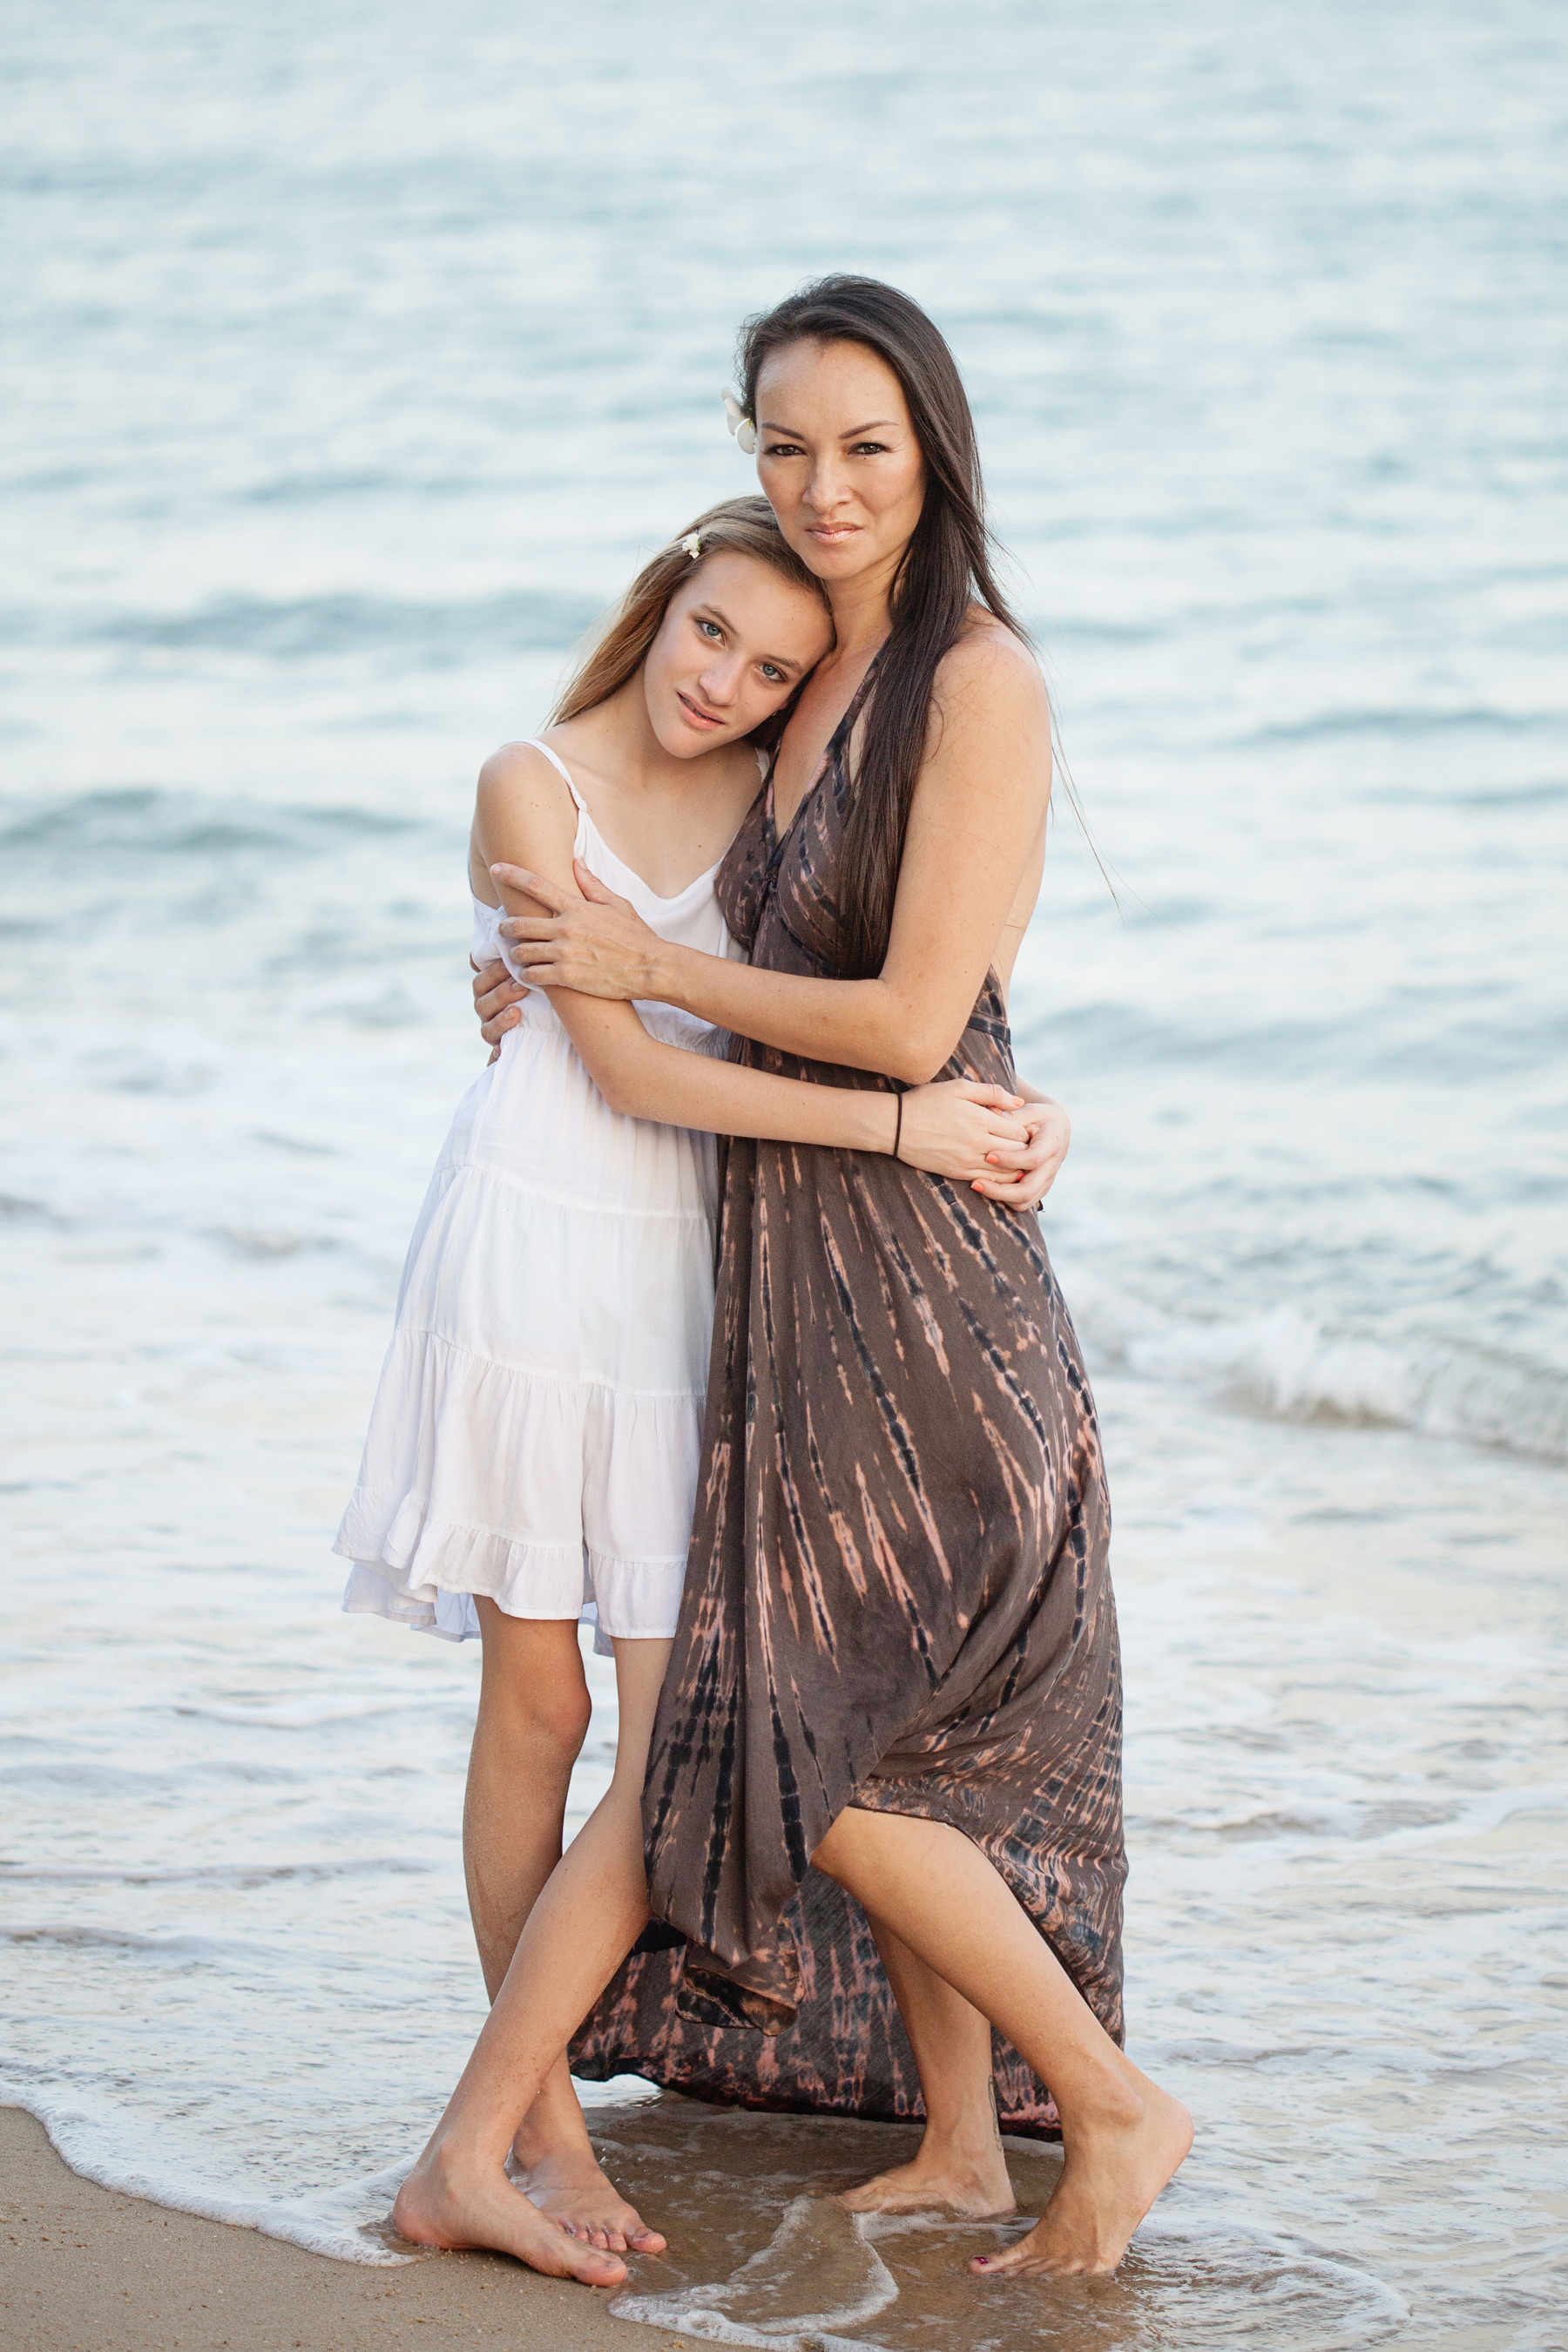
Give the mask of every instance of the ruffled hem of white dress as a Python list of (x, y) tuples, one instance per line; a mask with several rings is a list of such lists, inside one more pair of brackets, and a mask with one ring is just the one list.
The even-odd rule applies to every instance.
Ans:
[(475, 1595), (489, 1598), (508, 1616), (595, 1622), (596, 1651), (607, 1652), (609, 1639), (670, 1639), (675, 1633), (686, 1563), (685, 1555), (623, 1558), (581, 1544), (552, 1546), (528, 1542), (492, 1529), (431, 1518), (427, 1496), (361, 1486), (353, 1491), (333, 1549), (353, 1563), (342, 1602), (344, 1613), (373, 1613), (453, 1642), (479, 1637)]

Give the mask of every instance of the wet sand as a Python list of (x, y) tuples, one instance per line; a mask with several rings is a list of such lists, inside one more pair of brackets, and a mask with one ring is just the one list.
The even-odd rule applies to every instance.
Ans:
[(210, 2221), (97, 2187), (71, 2172), (55, 2153), (41, 2126), (18, 2108), (0, 2108), (0, 2343), (10, 2352), (402, 2352), (402, 2348), (449, 2345), (510, 2352), (664, 2352), (684, 2339), (611, 2317), (605, 2294), (535, 2276), (502, 2258), (480, 2254), (434, 2255), (396, 2268), (356, 2265), (313, 2254), (247, 2229)]
[[(1212, 2342), (1259, 2341), (1274, 2345), (1341, 2352), (1405, 2332), (1408, 2308), (1363, 2269), (1199, 2217), (1202, 2192), (1182, 2174), (1114, 2279), (1015, 2282), (971, 2277), (967, 2261), (1019, 2235), (1048, 2199), (1061, 2158), (1056, 2147), (1006, 2139), (1019, 2213), (1009, 2221), (971, 2221), (939, 2213), (851, 2219), (831, 2192), (913, 2152), (911, 2127), (721, 2110), (668, 2096), (593, 2111), (592, 2133), (615, 2178), (673, 2240), (667, 2257), (631, 2260), (628, 2284), (612, 2295), (535, 2276), (500, 2257), (433, 2254), (396, 2264), (340, 2261), (94, 2186), (68, 2172), (31, 2117), (0, 2109), (0, 2341), (8, 2352), (352, 2352), (444, 2343), (500, 2352), (664, 2352), (714, 2341), (778, 2352), (958, 2352), (966, 2346), (1004, 2352), (1185, 2352)], [(1492, 2336), (1463, 2330), (1443, 2337), (1455, 2352), (1495, 2352)], [(402, 2246), (371, 2230), (374, 2252)]]

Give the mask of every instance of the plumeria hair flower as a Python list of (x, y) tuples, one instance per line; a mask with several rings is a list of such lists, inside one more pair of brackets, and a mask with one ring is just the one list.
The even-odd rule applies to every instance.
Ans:
[(740, 398), (731, 386), (726, 389), (722, 397), (729, 432), (737, 441), (739, 447), (747, 455), (754, 454), (756, 446), (756, 434), (753, 420), (745, 414)]
[(700, 558), (701, 553), (700, 532), (694, 530), (685, 535), (679, 543), (682, 550), (694, 562)]

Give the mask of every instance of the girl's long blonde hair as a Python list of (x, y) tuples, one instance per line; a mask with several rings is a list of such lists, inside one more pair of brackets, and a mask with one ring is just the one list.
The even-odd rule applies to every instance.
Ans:
[[(791, 583), (811, 589), (827, 605), (822, 584), (786, 544), (766, 499), (754, 495), (726, 500), (709, 509), (643, 567), (594, 645), (581, 660), (551, 714), (551, 725), (560, 725), (600, 705), (622, 688), (639, 670), (658, 633), (675, 590), (710, 553), (731, 551), (766, 563)], [(781, 710), (755, 731), (758, 740), (781, 731), (785, 712)], [(700, 551), (694, 560), (689, 543), (694, 540)]]

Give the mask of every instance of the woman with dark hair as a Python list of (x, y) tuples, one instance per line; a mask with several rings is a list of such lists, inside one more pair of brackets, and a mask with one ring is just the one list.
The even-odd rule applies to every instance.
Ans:
[[(927, 2116), (921, 2156), (851, 2201), (1010, 2206), (991, 2096), (1012, 2128), (1062, 2135), (1065, 2166), (1045, 2216), (985, 2271), (1106, 2272), (1191, 2145), (1190, 2118), (1121, 2053), (1120, 1675), (1100, 1433), (1075, 1336), (1035, 1223), (902, 1164), (887, 1159), (735, 1139), (725, 1153), (719, 1278), (698, 1507), (678, 1633), (658, 1710), (643, 1804), (648, 1888), (603, 1889), (594, 1932), (607, 1989), (572, 2049), (580, 2074), (630, 2070), (703, 2095), (774, 2107)], [(824, 279), (747, 327), (736, 418), (785, 538), (826, 589), (836, 640), (796, 698), (766, 782), (720, 868), (719, 897), (750, 967), (668, 946), (582, 874), (577, 902), (525, 871), (506, 877), (552, 911), (508, 924), (533, 982), (668, 1003), (726, 1028), (747, 1066), (826, 1087), (895, 1096), (942, 1075), (1012, 1083), (1005, 987), (1039, 887), (1051, 771), (1049, 715), (1039, 671), (994, 579), (969, 404), (946, 342), (916, 304), (876, 280)], [(570, 2024), (548, 1979), (552, 1888), (537, 1909), (468, 2070), (399, 2206), (445, 2242), (509, 2243), (496, 2182), (513, 2124)], [(650, 1909), (660, 1925), (608, 1981)]]

